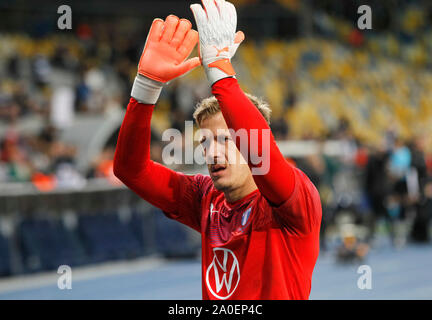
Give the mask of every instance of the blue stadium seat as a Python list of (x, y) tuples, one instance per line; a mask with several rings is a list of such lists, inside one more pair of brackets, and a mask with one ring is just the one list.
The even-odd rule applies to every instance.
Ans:
[(79, 219), (79, 229), (89, 256), (92, 262), (100, 262), (104, 261), (134, 258), (139, 256), (142, 250), (139, 242), (127, 223), (123, 223), (115, 213), (101, 213), (96, 215), (82, 215)]
[(155, 228), (154, 226), (155, 222), (155, 218), (153, 214), (147, 212), (146, 214), (138, 212), (133, 212), (129, 224), (131, 229), (138, 241), (140, 245), (143, 255), (147, 255), (151, 254), (156, 253), (157, 249), (155, 243)]
[(10, 262), (9, 240), (4, 237), (0, 234), (0, 276), (6, 276), (10, 274), (11, 273)]
[(176, 221), (168, 218), (159, 210), (155, 208), (154, 212), (155, 216), (156, 245), (159, 252), (169, 258), (187, 258), (196, 257), (198, 250), (198, 246), (191, 241), (190, 240), (187, 233), (187, 227)]
[(65, 228), (61, 222), (57, 220), (37, 219), (31, 219), (22, 221), (18, 228), (18, 235), (21, 246), (25, 271), (36, 271), (56, 269), (61, 265), (65, 264), (71, 266), (80, 265), (86, 263), (86, 259), (85, 252), (76, 234), (72, 231)]

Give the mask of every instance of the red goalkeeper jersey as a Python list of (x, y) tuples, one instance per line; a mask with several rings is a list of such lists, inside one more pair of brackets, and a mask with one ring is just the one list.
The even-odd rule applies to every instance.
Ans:
[[(321, 219), (321, 206), (318, 192), (305, 174), (285, 161), (272, 136), (270, 143), (270, 168), (267, 174), (253, 177), (258, 189), (234, 203), (228, 203), (222, 192), (215, 189), (210, 176), (198, 175), (190, 176), (175, 172), (150, 160), (150, 121), (154, 106), (140, 104), (132, 98), (120, 131), (114, 162), (115, 173), (126, 185), (152, 204), (162, 209), (166, 215), (200, 232), (202, 237), (202, 299), (308, 299), (311, 288), (312, 273), (319, 253), (319, 231)], [(218, 101), (228, 127), (235, 129), (264, 129), (269, 127), (257, 109), (243, 93), (234, 78), (226, 78), (214, 84), (212, 90)], [(251, 151), (261, 153), (261, 145)]]

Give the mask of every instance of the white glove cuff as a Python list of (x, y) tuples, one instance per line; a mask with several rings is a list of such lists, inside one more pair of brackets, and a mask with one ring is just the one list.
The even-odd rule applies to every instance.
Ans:
[(212, 68), (206, 67), (205, 70), (207, 78), (212, 86), (215, 82), (216, 82), (224, 78), (232, 77), (236, 77), (235, 76), (229, 75), (217, 68), (213, 67)]
[(159, 82), (138, 74), (135, 79), (132, 88), (131, 92), (131, 96), (139, 102), (145, 104), (155, 104), (160, 96), (161, 91), (163, 87), (163, 83)]

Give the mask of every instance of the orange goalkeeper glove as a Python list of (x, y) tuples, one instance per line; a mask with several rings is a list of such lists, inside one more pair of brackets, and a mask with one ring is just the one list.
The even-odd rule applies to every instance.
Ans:
[(131, 96), (140, 102), (147, 104), (155, 104), (157, 101), (164, 84), (190, 71), (201, 64), (200, 59), (196, 57), (186, 60), (197, 43), (198, 39), (198, 32), (192, 29), (192, 24), (187, 19), (180, 19), (173, 15), (169, 15), (165, 21), (158, 19), (154, 20), (150, 29), (140, 60), (138, 67), (138, 73), (135, 79), (132, 89)]

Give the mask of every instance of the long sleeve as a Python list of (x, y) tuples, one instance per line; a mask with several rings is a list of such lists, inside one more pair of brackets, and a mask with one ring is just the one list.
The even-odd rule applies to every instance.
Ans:
[[(225, 78), (215, 83), (211, 89), (218, 101), (225, 120), (229, 129), (236, 131), (245, 128), (248, 135), (248, 161), (251, 168), (258, 167), (263, 164), (254, 164), (250, 160), (254, 158), (256, 159), (263, 155), (263, 148), (267, 149), (270, 163), (268, 164), (268, 173), (263, 175), (254, 175), (254, 179), (261, 193), (274, 205), (279, 205), (288, 199), (293, 192), (295, 184), (295, 180), (292, 166), (284, 158), (276, 144), (274, 138), (266, 121), (257, 108), (242, 91), (236, 79), (232, 78)], [(258, 135), (251, 145), (251, 129), (257, 129)], [(268, 130), (269, 134), (269, 139), (263, 141), (263, 130)], [(240, 142), (236, 141), (238, 149)]]
[(201, 175), (191, 176), (176, 172), (150, 159), (151, 121), (154, 105), (141, 104), (131, 97), (120, 131), (114, 158), (114, 173), (123, 183), (148, 202), (159, 208), (169, 217), (177, 220), (191, 227), (200, 232), (200, 197), (201, 189), (206, 177)]

